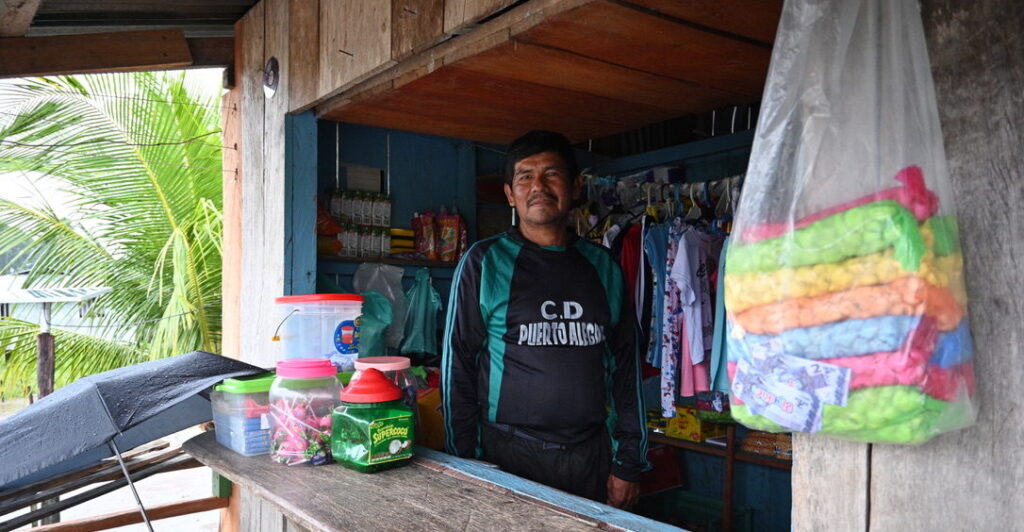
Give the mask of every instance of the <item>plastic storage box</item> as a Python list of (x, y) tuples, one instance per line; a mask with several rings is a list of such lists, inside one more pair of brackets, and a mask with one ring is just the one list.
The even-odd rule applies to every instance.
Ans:
[(281, 359), (308, 358), (327, 358), (342, 371), (354, 371), (353, 363), (359, 355), (359, 333), (364, 297), (357, 294), (308, 294), (278, 297), (275, 301), (281, 320), (279, 331), (277, 335), (282, 348)]
[(216, 435), (216, 440), (221, 444), (243, 455), (249, 456), (269, 453), (270, 447), (270, 427), (268, 418), (269, 406), (268, 392), (274, 379), (274, 374), (268, 373), (256, 377), (241, 379), (227, 379), (221, 384), (217, 386), (211, 396)]

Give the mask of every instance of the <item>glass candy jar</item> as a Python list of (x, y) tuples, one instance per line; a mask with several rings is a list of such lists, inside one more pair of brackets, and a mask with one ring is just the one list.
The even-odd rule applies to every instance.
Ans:
[(337, 369), (328, 359), (295, 358), (277, 362), (277, 373), (269, 391), (271, 440), (270, 455), (274, 461), (287, 465), (322, 465), (331, 461), (330, 440), (332, 412), (339, 403), (340, 383), (337, 378)]

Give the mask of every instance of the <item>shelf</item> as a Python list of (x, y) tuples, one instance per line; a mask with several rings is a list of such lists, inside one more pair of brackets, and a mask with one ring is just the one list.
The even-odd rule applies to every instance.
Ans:
[[(711, 444), (696, 442), (670, 437), (660, 433), (649, 432), (649, 440), (655, 442), (695, 452), (716, 456), (725, 457), (729, 450), (727, 446), (719, 446)], [(756, 464), (783, 470), (790, 470), (792, 466), (792, 461), (780, 459), (758, 454), (736, 451), (734, 455), (736, 461)]]
[(408, 260), (389, 258), (348, 258), (324, 256), (318, 256), (319, 261), (339, 263), (353, 263), (355, 264), (368, 262), (371, 263), (379, 263), (399, 266), (418, 267), (441, 268), (456, 268), (457, 262), (430, 261), (420, 260)]
[(724, 457), (727, 452), (727, 447), (704, 443), (696, 442), (670, 437), (660, 433), (649, 432), (649, 440), (671, 446), (701, 453)]

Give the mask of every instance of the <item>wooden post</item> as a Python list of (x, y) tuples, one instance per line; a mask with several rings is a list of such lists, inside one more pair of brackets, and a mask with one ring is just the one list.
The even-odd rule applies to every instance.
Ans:
[[(53, 335), (49, 331), (50, 327), (51, 303), (43, 303), (43, 321), (41, 325), (41, 331), (37, 337), (37, 389), (39, 398), (45, 397), (54, 391), (55, 370), (55, 344)], [(60, 514), (56, 513), (40, 519), (40, 524), (46, 525), (60, 522)], [(45, 507), (59, 502), (59, 497), (43, 501), (40, 506)]]
[(54, 338), (52, 334), (48, 332), (40, 332), (37, 337), (37, 384), (38, 396), (41, 398), (52, 393), (54, 389), (55, 367), (55, 358), (54, 353), (55, 347)]
[(733, 519), (733, 499), (734, 483), (733, 478), (734, 474), (737, 442), (735, 432), (735, 424), (727, 424), (726, 429), (727, 433), (724, 472), (723, 495), (722, 526), (721, 530), (724, 532), (732, 532), (733, 527), (732, 523)]

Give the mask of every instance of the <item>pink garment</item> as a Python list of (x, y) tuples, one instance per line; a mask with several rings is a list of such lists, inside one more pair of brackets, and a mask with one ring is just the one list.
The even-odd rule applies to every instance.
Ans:
[(903, 184), (838, 205), (829, 208), (800, 219), (794, 223), (782, 222), (765, 223), (750, 227), (742, 232), (741, 239), (743, 243), (750, 243), (780, 236), (793, 230), (805, 227), (817, 221), (841, 212), (876, 201), (891, 200), (901, 203), (919, 220), (923, 221), (934, 215), (938, 210), (938, 198), (933, 192), (927, 189), (921, 168), (914, 165), (905, 168), (898, 172), (895, 179)]
[(698, 393), (710, 391), (710, 369), (709, 362), (706, 360), (694, 365), (692, 361), (685, 323), (681, 322), (679, 329), (679, 333), (681, 341), (680, 374), (680, 396), (685, 397), (692, 397)]

